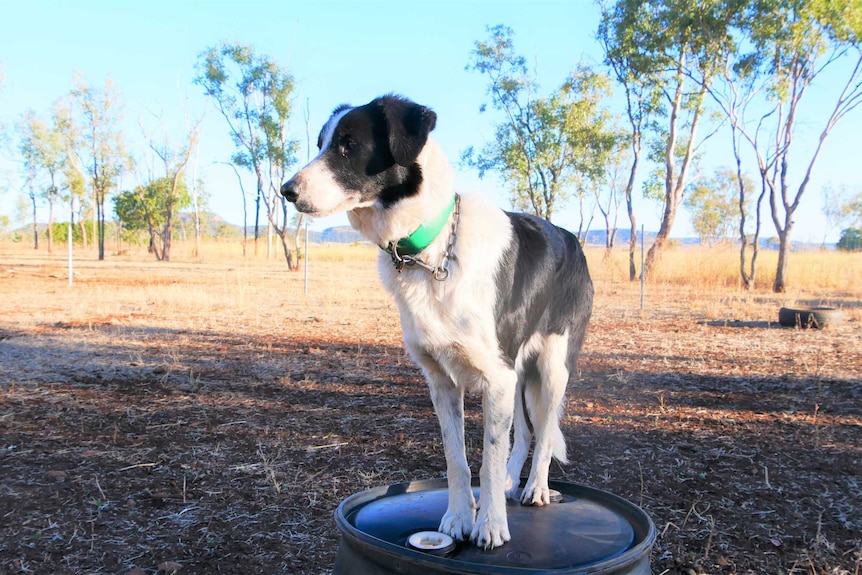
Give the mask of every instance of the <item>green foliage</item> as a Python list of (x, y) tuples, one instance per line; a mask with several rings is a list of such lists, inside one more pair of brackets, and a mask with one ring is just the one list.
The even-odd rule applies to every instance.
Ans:
[(285, 240), (286, 228), (287, 201), (278, 191), (292, 165), (296, 163), (297, 140), (289, 136), (288, 123), (292, 110), (292, 97), (295, 86), (293, 77), (270, 58), (256, 54), (250, 46), (237, 43), (224, 42), (208, 49), (198, 56), (196, 83), (201, 86), (227, 122), (235, 147), (231, 160), (234, 165), (248, 169), (256, 176), (258, 200), (264, 204), (268, 218), (275, 232), (281, 239), (288, 266), (292, 267), (292, 255)]
[(840, 250), (845, 251), (862, 251), (862, 230), (854, 228), (847, 228), (841, 231), (841, 235), (836, 247)]
[[(728, 239), (734, 235), (739, 216), (738, 182), (734, 170), (724, 168), (716, 170), (712, 177), (698, 182), (690, 186), (684, 204), (690, 211), (692, 215), (692, 225), (702, 243), (713, 243)], [(745, 183), (747, 188), (753, 184), (746, 178)]]
[(117, 218), (123, 225), (124, 230), (133, 231), (154, 229), (159, 232), (163, 230), (168, 221), (169, 216), (191, 205), (191, 196), (185, 182), (180, 179), (174, 191), (172, 179), (163, 177), (129, 191), (125, 191), (116, 195), (114, 199), (114, 212)]
[[(69, 230), (68, 222), (56, 222), (52, 225), (54, 241), (64, 245), (68, 240), (68, 228)], [(80, 226), (76, 224), (72, 226), (72, 236), (73, 244), (82, 244), (82, 234)], [(91, 227), (91, 222), (88, 222)]]
[(660, 229), (646, 259), (647, 275), (658, 254), (667, 242), (695, 160), (699, 141), (698, 128), (710, 119), (705, 106), (705, 95), (717, 75), (723, 70), (729, 53), (735, 51), (735, 38), (731, 23), (741, 4), (737, 0), (694, 2), (686, 0), (660, 0), (653, 2), (638, 0), (602, 1), (602, 19), (598, 35), (605, 48), (606, 60), (626, 88), (633, 147), (639, 145), (641, 128), (648, 134), (649, 158), (662, 164), (661, 171), (651, 174), (644, 191), (647, 196), (661, 199), (663, 204)]
[(830, 62), (848, 47), (859, 46), (862, 35), (862, 4), (857, 0), (772, 0), (747, 3), (737, 22), (750, 40), (751, 51), (741, 56), (740, 61), (746, 66), (737, 66), (737, 73), (747, 73), (754, 79), (765, 79), (771, 94), (778, 102), (787, 102), (801, 98), (804, 89), (823, 69), (823, 61)]
[(296, 161), (295, 154), (298, 148), (298, 141), (288, 137), (287, 122), (292, 112), (292, 96), (295, 86), (293, 77), (270, 58), (256, 54), (251, 46), (238, 43), (225, 42), (217, 46), (208, 48), (199, 56), (197, 64), (198, 74), (194, 81), (201, 86), (228, 122), (230, 133), (237, 150), (230, 160), (236, 165), (250, 170), (260, 175), (266, 162), (276, 169), (284, 169), (293, 165)]
[(56, 126), (50, 126), (41, 120), (32, 110), (24, 115), (18, 126), (19, 138), (19, 151), (23, 158), (28, 181), (32, 187), (32, 192), (52, 203), (60, 199), (62, 181), (66, 163), (66, 157), (62, 134)]
[(848, 198), (842, 205), (841, 210), (846, 219), (854, 223), (857, 227), (862, 228), (862, 190), (860, 190)]
[(620, 135), (610, 127), (610, 114), (600, 105), (610, 97), (610, 80), (586, 66), (578, 66), (560, 87), (545, 97), (537, 97), (538, 86), (527, 70), (525, 57), (515, 52), (512, 29), (501, 25), (487, 29), (491, 38), (476, 43), (466, 70), (479, 72), (489, 78), (487, 92), (492, 106), (503, 118), (495, 127), (495, 140), (486, 144), (479, 153), (470, 147), (462, 153), (462, 163), (477, 169), (481, 178), (490, 172), (496, 172), (509, 188), (515, 207), (549, 219), (574, 194), (583, 198), (593, 181), (603, 176), (609, 156), (617, 146)]

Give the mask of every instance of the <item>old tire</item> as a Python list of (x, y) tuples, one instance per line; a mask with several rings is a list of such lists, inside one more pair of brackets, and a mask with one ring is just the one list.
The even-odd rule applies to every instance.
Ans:
[(783, 326), (788, 327), (811, 328), (820, 329), (828, 327), (837, 327), (843, 320), (843, 312), (838, 309), (826, 307), (815, 307), (813, 308), (802, 308), (798, 309), (790, 308), (780, 308), (779, 313), (779, 323)]

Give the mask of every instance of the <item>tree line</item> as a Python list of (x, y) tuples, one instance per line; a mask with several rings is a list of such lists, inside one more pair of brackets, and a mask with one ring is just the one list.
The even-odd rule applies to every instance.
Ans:
[[(467, 56), (466, 69), (487, 79), (486, 102), (479, 111), (493, 113), (494, 137), (480, 146), (463, 149), (461, 164), (504, 181), (514, 207), (552, 220), (569, 202), (577, 202), (578, 234), (583, 239), (597, 218), (606, 230), (606, 249), (613, 248), (621, 217), (629, 220), (629, 278), (637, 278), (635, 193), (655, 200), (662, 217), (641, 273), (647, 278), (666, 246), (681, 206), (688, 208), (701, 241), (712, 242), (735, 236), (739, 247), (739, 273), (744, 286), (755, 287), (759, 243), (770, 223), (778, 240), (778, 262), (772, 290), (786, 290), (794, 226), (824, 144), (836, 125), (854, 112), (862, 100), (862, 8), (857, 0), (598, 0), (602, 17), (595, 35), (604, 53), (602, 65), (579, 64), (549, 92), (543, 92), (535, 72), (515, 47), (515, 30), (503, 25), (492, 26)], [(100, 259), (104, 257), (106, 202), (110, 197), (115, 218), (128, 230), (146, 230), (155, 258), (169, 260), (176, 211), (192, 207), (196, 222), (205, 195), (190, 170), (201, 119), (189, 119), (183, 137), (171, 142), (164, 127), (141, 124), (149, 152), (136, 160), (127, 150), (119, 125), (122, 115), (119, 97), (110, 82), (98, 89), (78, 78), (69, 94), (57, 100), (47, 121), (30, 111), (16, 128), (25, 186), (34, 212), (34, 243), (38, 244), (35, 216), (38, 201), (48, 203), (49, 219), (60, 204), (89, 221)], [(253, 210), (255, 248), (264, 228), (267, 240), (279, 238), (288, 267), (297, 267), (300, 220), (277, 191), (295, 163), (299, 145), (287, 126), (295, 111), (296, 84), (291, 74), (274, 60), (240, 43), (224, 42), (204, 50), (197, 59), (195, 82), (220, 114), (235, 148), (229, 162), (237, 174), (246, 220)], [(862, 230), (862, 192), (843, 189), (825, 193), (824, 213), (829, 225), (843, 225), (841, 249), (854, 249)], [(801, 110), (828, 69), (833, 100), (822, 111), (813, 146), (798, 138)], [(727, 134), (729, 165), (706, 175), (699, 172), (706, 142), (719, 133)], [(240, 171), (254, 175), (253, 207), (247, 205)], [(140, 179), (134, 187), (118, 190), (121, 174)]]
[[(862, 5), (856, 0), (655, 0), (600, 0), (601, 20), (596, 34), (604, 53), (603, 71), (581, 64), (549, 94), (543, 97), (525, 58), (514, 49), (514, 30), (502, 25), (489, 28), (487, 40), (477, 41), (466, 69), (486, 76), (489, 105), (498, 112), (495, 139), (478, 151), (466, 149), (461, 162), (484, 173), (495, 172), (508, 187), (514, 204), (550, 219), (571, 198), (580, 203), (580, 236), (595, 210), (583, 208), (588, 199), (604, 219), (608, 250), (613, 246), (617, 215), (624, 205), (630, 226), (629, 261), (630, 279), (637, 278), (636, 257), (637, 218), (631, 202), (638, 181), (643, 180), (642, 194), (661, 205), (661, 223), (640, 272), (648, 276), (666, 245), (681, 205), (692, 211), (693, 225), (703, 241), (726, 238), (734, 227), (739, 245), (741, 280), (751, 290), (755, 284), (759, 241), (768, 216), (778, 239), (778, 262), (772, 290), (782, 292), (786, 290), (794, 224), (824, 143), (832, 130), (862, 103)], [(801, 106), (828, 69), (832, 74), (833, 100), (823, 112), (813, 150), (797, 138)], [(722, 129), (729, 130), (732, 165), (706, 177), (697, 171), (704, 144)], [(838, 214), (862, 228), (862, 191), (829, 199), (823, 212)], [(614, 114), (607, 102), (612, 84), (622, 90), (625, 112)], [(846, 228), (838, 245), (851, 246), (856, 228)], [(791, 177), (791, 165), (803, 174), (798, 180)], [(645, 164), (654, 168), (642, 175)]]

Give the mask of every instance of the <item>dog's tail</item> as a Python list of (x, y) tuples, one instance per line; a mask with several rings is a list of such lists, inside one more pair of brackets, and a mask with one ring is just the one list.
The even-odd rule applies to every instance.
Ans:
[(548, 398), (542, 396), (540, 385), (525, 385), (521, 387), (522, 399), (521, 403), (524, 413), (524, 418), (531, 434), (535, 433), (533, 423), (538, 415), (537, 410), (546, 413), (550, 413), (549, 419), (546, 423), (546, 433), (549, 433), (552, 447), (551, 453), (554, 458), (564, 465), (569, 463), (565, 438), (560, 427), (560, 419), (563, 406), (561, 402), (555, 409), (540, 404)]
[(554, 416), (552, 435), (553, 448), (552, 453), (553, 457), (559, 461), (563, 465), (568, 464), (566, 441), (559, 424), (559, 412), (555, 418)]

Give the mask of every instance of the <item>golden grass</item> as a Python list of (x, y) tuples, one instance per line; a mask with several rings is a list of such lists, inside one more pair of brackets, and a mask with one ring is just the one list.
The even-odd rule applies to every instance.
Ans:
[[(777, 252), (764, 250), (759, 253), (756, 283), (753, 293), (744, 290), (740, 279), (738, 250), (733, 247), (699, 247), (673, 247), (663, 253), (647, 283), (648, 289), (675, 289), (713, 295), (717, 298), (761, 296), (776, 297), (771, 290), (777, 262)], [(179, 265), (213, 265), (230, 267), (219, 280), (226, 290), (232, 290), (243, 300), (249, 269), (270, 269), (274, 272), (284, 270), (285, 262), (280, 245), (274, 244), (268, 256), (265, 239), (260, 239), (256, 252), (253, 241), (249, 241), (244, 256), (241, 240), (204, 242), (199, 255), (194, 257), (194, 242), (175, 241), (172, 252), (172, 260), (168, 265), (156, 262), (143, 246), (107, 246), (109, 260), (122, 265), (139, 266), (154, 266), (153, 281), (158, 281), (162, 267), (175, 268)], [(781, 301), (809, 300), (854, 301), (857, 308), (862, 308), (862, 257), (855, 253), (810, 250), (791, 253), (788, 293), (781, 296)], [(315, 268), (315, 263), (350, 263), (373, 273), (380, 249), (367, 243), (349, 244), (313, 244), (309, 246), (309, 262), (313, 279), (343, 284), (344, 277), (328, 277), (336, 272), (327, 271), (326, 277), (314, 277), (321, 268)], [(607, 257), (604, 248), (590, 246), (586, 250), (590, 271), (597, 286), (617, 286), (621, 289), (634, 289), (638, 283), (629, 281), (627, 249), (617, 248)], [(15, 256), (45, 258), (45, 247), (37, 252), (22, 244), (2, 243), (0, 247), (0, 264), (14, 260)], [(62, 275), (65, 270), (65, 246), (57, 246), (48, 260), (52, 262), (51, 273)], [(95, 262), (95, 252), (76, 247), (75, 259), (80, 262)], [(640, 268), (640, 252), (636, 265)]]
[[(742, 289), (739, 267), (739, 252), (737, 248), (724, 246), (714, 247), (697, 246), (672, 248), (662, 254), (649, 280), (649, 284), (663, 284), (680, 285), (710, 289)], [(862, 296), (862, 258), (859, 254), (843, 252), (810, 250), (791, 253), (788, 284), (791, 290), (825, 293), (838, 296)], [(620, 249), (614, 250), (609, 259), (604, 259), (604, 250), (588, 247), (587, 254), (593, 278), (615, 282), (628, 281), (628, 252)], [(770, 291), (774, 280), (778, 254), (774, 251), (762, 250), (758, 255), (755, 291)], [(637, 253), (637, 263), (640, 268), (640, 253)]]

